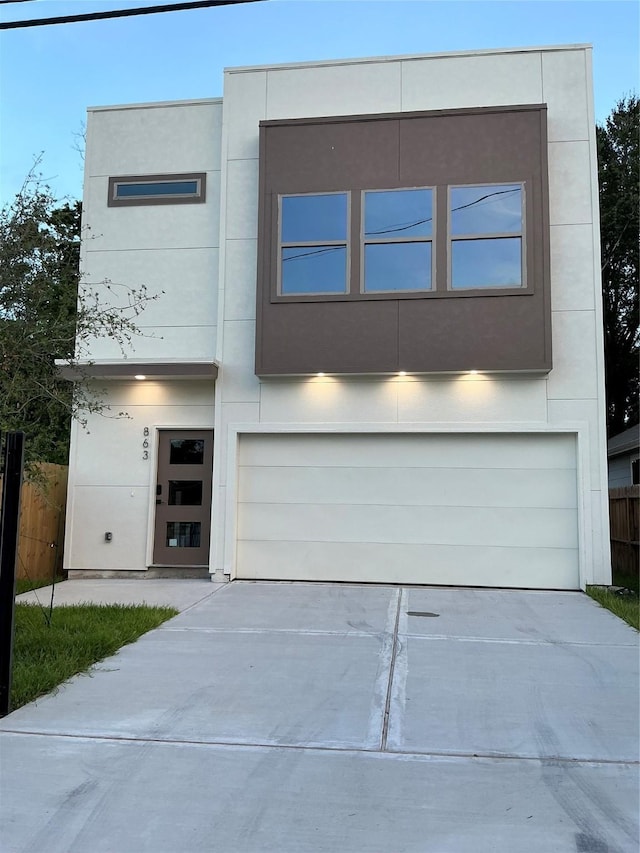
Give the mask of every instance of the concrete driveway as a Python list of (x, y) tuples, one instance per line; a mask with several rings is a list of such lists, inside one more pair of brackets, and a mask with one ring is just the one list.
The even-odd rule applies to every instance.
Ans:
[(1, 720), (2, 797), (2, 853), (239, 853), (324, 851), (352, 853), (613, 853), (638, 851), (638, 634), (581, 593), (414, 588), (345, 585), (236, 582), (219, 588), (166, 624), (49, 696)]

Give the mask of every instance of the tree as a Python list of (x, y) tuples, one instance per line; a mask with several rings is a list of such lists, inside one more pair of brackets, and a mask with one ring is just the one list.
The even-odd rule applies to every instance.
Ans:
[[(23, 429), (26, 434), (25, 457), (30, 464), (39, 460), (66, 464), (71, 417), (85, 424), (89, 412), (108, 413), (103, 395), (91, 380), (86, 369), (91, 340), (106, 336), (116, 340), (123, 351), (138, 331), (135, 320), (150, 298), (144, 285), (134, 289), (105, 281), (90, 287), (82, 284), (79, 268), (81, 221), (81, 205), (79, 201), (58, 205), (50, 190), (33, 169), (14, 201), (0, 211), (0, 431)], [(55, 364), (57, 358), (79, 369), (79, 379), (73, 385), (60, 377)]]
[(597, 126), (597, 140), (599, 169), (605, 357), (605, 377), (607, 397), (608, 433), (614, 435), (638, 422), (638, 394), (639, 388), (638, 365), (639, 340), (638, 321), (638, 242), (640, 225), (639, 220), (640, 105), (637, 95), (631, 95), (618, 102), (603, 126)]

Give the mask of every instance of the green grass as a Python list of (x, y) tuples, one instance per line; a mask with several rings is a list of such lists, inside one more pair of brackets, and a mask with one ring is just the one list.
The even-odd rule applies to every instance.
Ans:
[(46, 622), (48, 617), (38, 605), (16, 604), (15, 609), (15, 627), (11, 705), (15, 709), (51, 691), (75, 674), (85, 671), (94, 663), (114, 653), (123, 646), (136, 640), (142, 635), (178, 613), (175, 609), (167, 607), (108, 605), (104, 606), (94, 605), (62, 606), (53, 609), (51, 623)]
[(587, 594), (601, 605), (629, 624), (637, 630), (640, 630), (640, 597), (636, 594), (620, 594), (604, 587), (591, 586), (587, 588)]

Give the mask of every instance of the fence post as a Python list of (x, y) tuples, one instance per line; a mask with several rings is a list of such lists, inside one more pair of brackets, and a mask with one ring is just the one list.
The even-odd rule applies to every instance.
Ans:
[(22, 483), (24, 452), (24, 432), (8, 432), (6, 436), (4, 455), (4, 474), (0, 521), (0, 717), (6, 716), (10, 709), (10, 701), (14, 623), (15, 583), (21, 487)]

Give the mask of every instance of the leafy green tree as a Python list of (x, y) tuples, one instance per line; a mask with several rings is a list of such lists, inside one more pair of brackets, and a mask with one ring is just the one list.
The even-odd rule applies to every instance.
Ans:
[[(26, 434), (25, 456), (28, 462), (46, 461), (65, 464), (67, 460), (71, 417), (84, 424), (89, 412), (108, 413), (103, 394), (86, 373), (91, 340), (106, 336), (116, 340), (123, 350), (134, 335), (140, 333), (134, 321), (150, 298), (144, 285), (134, 290), (106, 281), (90, 287), (82, 286), (79, 268), (81, 224), (81, 206), (79, 201), (59, 205), (46, 185), (32, 170), (14, 201), (0, 211), (0, 431), (23, 429)], [(61, 378), (55, 363), (58, 358), (78, 370), (78, 381), (73, 384)]]
[(639, 302), (638, 298), (639, 224), (640, 105), (637, 95), (631, 95), (618, 102), (603, 126), (597, 126), (598, 163), (599, 168), (605, 356), (605, 376), (607, 396), (608, 431), (611, 436), (638, 422), (638, 394), (639, 388), (638, 365), (639, 344), (638, 317)]

